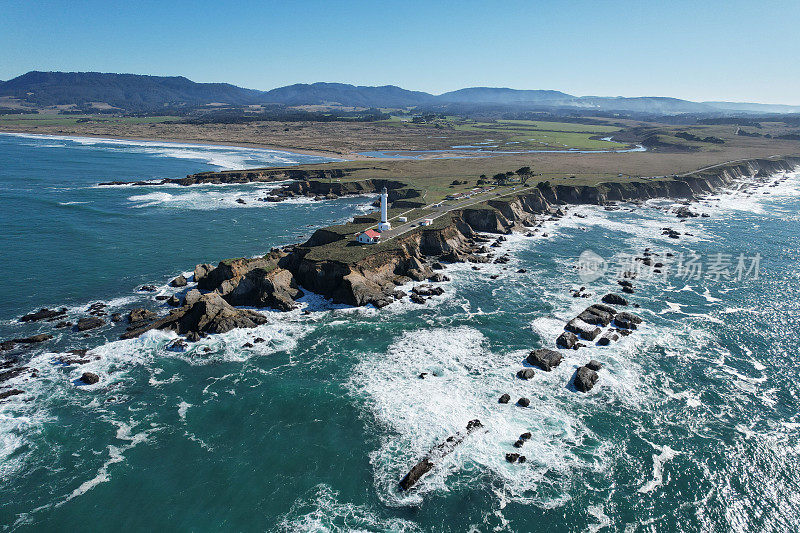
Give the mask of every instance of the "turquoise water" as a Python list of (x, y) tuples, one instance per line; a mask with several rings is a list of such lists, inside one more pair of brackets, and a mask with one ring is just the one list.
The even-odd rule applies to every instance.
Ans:
[[(382, 310), (343, 308), (309, 294), (302, 303), (312, 314), (267, 312), (268, 324), (205, 339), (181, 354), (165, 349), (173, 335), (155, 331), (133, 341), (113, 341), (120, 331), (107, 328), (85, 339), (67, 333), (45, 348), (54, 351), (87, 346), (99, 358), (79, 367), (58, 365), (43, 346), (27, 354), (40, 377), (4, 383), (27, 391), (0, 404), (0, 523), (14, 530), (373, 531), (698, 531), (792, 530), (800, 517), (797, 357), (799, 347), (797, 241), (800, 178), (795, 175), (754, 195), (731, 191), (694, 207), (712, 216), (680, 223), (661, 202), (613, 211), (582, 205), (561, 221), (547, 223), (548, 238), (512, 236), (503, 248), (512, 257), (509, 265), (451, 266), (445, 294), (421, 306), (398, 302)], [(209, 168), (209, 148), (197, 148), (193, 159), (150, 153), (135, 145), (107, 146), (0, 136), (0, 201), (3, 207), (3, 272), (12, 273), (1, 286), (0, 339), (50, 329), (50, 325), (19, 326), (12, 319), (41, 305), (68, 305), (77, 317), (89, 303), (102, 299), (121, 311), (140, 304), (158, 308), (152, 296), (134, 292), (141, 283), (155, 283), (165, 295), (169, 278), (201, 261), (258, 253), (364, 209), (369, 198), (271, 205), (234, 199), (258, 197), (257, 186), (95, 189), (92, 184), (105, 179), (176, 176)], [(564, 322), (616, 285), (615, 264), (648, 247), (662, 254), (760, 256), (759, 279), (685, 279), (677, 275), (634, 281), (644, 326), (615, 344), (566, 352), (562, 366), (524, 382), (513, 377), (530, 348), (551, 347)], [(487, 432), (472, 435), (410, 494), (398, 493), (397, 482), (426, 451), (475, 418), (482, 420)], [(610, 262), (610, 273), (590, 283), (582, 282), (574, 268), (579, 254), (590, 248)], [(586, 395), (568, 386), (575, 368), (594, 357), (604, 364), (598, 385)], [(534, 435), (522, 450), (529, 461), (513, 466), (503, 458), (524, 430)], [(496, 403), (502, 392), (532, 399), (528, 409)], [(100, 384), (78, 388), (72, 381), (88, 370), (102, 375)], [(666, 225), (693, 234), (674, 241), (660, 234)], [(568, 290), (583, 285), (596, 297), (573, 299)], [(241, 346), (257, 336), (267, 340), (248, 349)]]

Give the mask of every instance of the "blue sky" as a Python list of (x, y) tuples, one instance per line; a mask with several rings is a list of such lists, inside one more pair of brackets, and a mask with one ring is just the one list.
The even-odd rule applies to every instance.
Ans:
[(264, 2), (178, 1), (36, 1), (0, 0), (0, 79), (9, 79), (30, 70), (99, 71), (184, 76), (200, 82), (224, 81), (251, 88), (266, 89), (298, 82), (333, 81), (367, 85), (389, 84), (436, 93), (468, 86), (501, 86), (529, 89), (558, 89), (576, 95), (671, 96), (695, 100), (719, 99), (800, 105), (800, 1), (738, 1), (670, 2), (566, 1), (353, 2), (349, 1)]

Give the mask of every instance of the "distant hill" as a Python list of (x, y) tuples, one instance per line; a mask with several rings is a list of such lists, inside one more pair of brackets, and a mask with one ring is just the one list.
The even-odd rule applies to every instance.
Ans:
[(796, 106), (779, 104), (766, 104), (756, 103), (734, 102), (712, 101), (702, 102), (717, 109), (728, 111), (738, 111), (752, 113), (800, 113), (800, 106)]
[(604, 111), (625, 111), (629, 112), (667, 115), (685, 113), (710, 113), (716, 110), (708, 105), (675, 98), (663, 97), (608, 97), (584, 96), (576, 99), (576, 106), (596, 109)]
[(128, 110), (151, 109), (167, 106), (194, 106), (217, 102), (237, 104), (248, 104), (258, 102), (261, 92), (223, 83), (197, 83), (180, 76), (166, 77), (126, 74), (115, 74), (91, 72), (45, 72), (33, 71), (0, 84), (0, 96), (10, 96), (24, 100), (38, 106), (85, 104), (92, 102), (104, 102), (112, 106)]
[(673, 98), (661, 97), (639, 97), (635, 98), (617, 97), (600, 97), (592, 96), (578, 97), (554, 90), (520, 90), (505, 88), (476, 87), (462, 89), (442, 94), (437, 98), (441, 101), (461, 103), (486, 104), (486, 103), (519, 106), (582, 108), (606, 111), (628, 111), (640, 113), (666, 114), (685, 113), (710, 112), (714, 109), (707, 105)]
[(11, 80), (0, 82), (0, 97), (14, 97), (37, 107), (60, 105), (75, 105), (84, 108), (93, 102), (101, 102), (126, 111), (188, 110), (214, 103), (235, 105), (272, 104), (281, 106), (330, 105), (364, 108), (396, 108), (421, 107), (439, 112), (462, 110), (483, 106), (506, 107), (513, 110), (530, 109), (558, 112), (558, 110), (579, 111), (622, 112), (659, 115), (693, 114), (722, 115), (740, 113), (785, 113), (800, 112), (800, 106), (792, 106), (723, 102), (697, 102), (665, 97), (627, 97), (575, 96), (555, 90), (520, 90), (507, 88), (475, 87), (461, 89), (436, 96), (425, 92), (413, 91), (390, 85), (377, 87), (334, 83), (295, 84), (266, 91), (247, 89), (224, 83), (197, 83), (180, 76), (173, 77), (87, 72), (46, 72), (32, 71)]
[(507, 88), (477, 87), (472, 87), (444, 93), (436, 97), (440, 101), (462, 103), (489, 104), (515, 104), (568, 105), (575, 100), (574, 96), (556, 90), (519, 90)]
[(432, 103), (436, 102), (436, 96), (423, 92), (406, 90), (399, 87), (389, 85), (377, 87), (367, 86), (357, 86), (339, 83), (325, 83), (320, 82), (311, 84), (296, 84), (278, 88), (262, 93), (261, 100), (266, 103), (276, 103), (288, 105), (337, 105), (357, 107), (406, 107)]

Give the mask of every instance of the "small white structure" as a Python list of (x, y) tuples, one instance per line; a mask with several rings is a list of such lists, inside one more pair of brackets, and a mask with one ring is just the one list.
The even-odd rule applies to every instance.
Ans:
[(424, 219), (420, 224), (420, 226), (428, 226), (432, 225), (433, 221), (433, 219), (427, 218), (429, 219)]
[(398, 221), (402, 223), (408, 222), (407, 221), (407, 217), (403, 216), (399, 216), (401, 217), (398, 217)]
[(361, 243), (368, 244), (373, 244), (379, 242), (381, 237), (380, 233), (372, 229), (368, 229), (357, 236), (357, 241)]
[(386, 187), (384, 187), (381, 193), (381, 221), (378, 225), (378, 231), (383, 232), (391, 229), (391, 225), (388, 221), (388, 195)]

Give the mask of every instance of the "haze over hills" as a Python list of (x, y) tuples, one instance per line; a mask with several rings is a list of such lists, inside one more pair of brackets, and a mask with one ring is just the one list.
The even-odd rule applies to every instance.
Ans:
[(340, 83), (295, 84), (266, 91), (248, 89), (225, 83), (197, 83), (180, 76), (169, 77), (91, 72), (45, 72), (33, 71), (0, 84), (0, 97), (13, 98), (19, 104), (35, 107), (73, 105), (84, 108), (94, 103), (102, 103), (122, 110), (151, 112), (166, 108), (190, 108), (212, 104), (301, 106), (306, 105), (321, 105), (371, 108), (446, 107), (450, 105), (496, 105), (530, 109), (563, 109), (645, 113), (663, 115), (687, 113), (714, 114), (745, 113), (800, 113), (800, 106), (722, 102), (694, 102), (670, 97), (629, 97), (575, 96), (555, 90), (521, 90), (506, 88), (478, 87), (466, 88), (437, 95), (390, 86), (357, 86)]
[(178, 103), (186, 105), (202, 105), (214, 102), (221, 102), (233, 104), (249, 104), (258, 102), (262, 92), (243, 88), (224, 83), (197, 83), (180, 76), (167, 77), (127, 74), (112, 74), (92, 72), (45, 72), (33, 71), (0, 84), (0, 96), (11, 96), (39, 106), (82, 104), (92, 102), (103, 102), (115, 107), (126, 109), (138, 109), (155, 108)]

